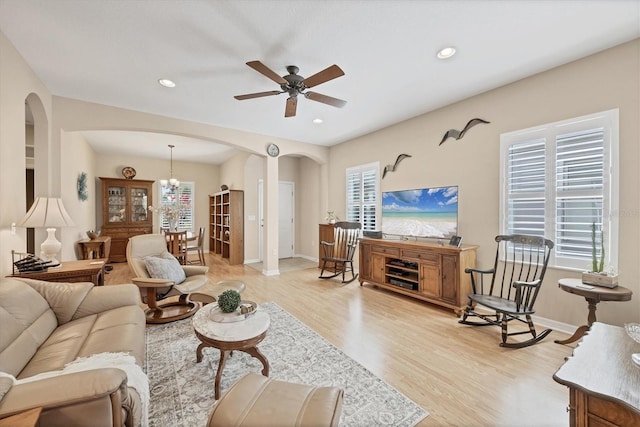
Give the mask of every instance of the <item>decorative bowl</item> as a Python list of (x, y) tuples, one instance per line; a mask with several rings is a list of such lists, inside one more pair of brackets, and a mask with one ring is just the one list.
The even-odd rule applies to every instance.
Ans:
[[(629, 323), (625, 325), (625, 329), (628, 335), (635, 341), (640, 344), (640, 324), (636, 323)], [(633, 363), (640, 367), (640, 353), (632, 354), (632, 359)]]
[(86, 233), (89, 238), (89, 239), (93, 240), (99, 237), (99, 232), (95, 232), (89, 231)]

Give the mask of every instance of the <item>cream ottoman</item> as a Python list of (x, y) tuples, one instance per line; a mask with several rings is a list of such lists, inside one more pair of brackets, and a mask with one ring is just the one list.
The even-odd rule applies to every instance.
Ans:
[(343, 390), (336, 387), (317, 387), (274, 380), (255, 373), (249, 373), (236, 382), (221, 398), (214, 407), (209, 419), (208, 427), (273, 426), (298, 426), (303, 427), (338, 426), (342, 408)]

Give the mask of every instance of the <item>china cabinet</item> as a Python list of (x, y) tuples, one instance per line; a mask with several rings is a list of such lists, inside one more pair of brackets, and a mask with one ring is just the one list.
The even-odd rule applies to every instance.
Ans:
[(154, 181), (146, 180), (120, 179), (100, 177), (102, 188), (102, 215), (101, 236), (110, 236), (112, 240), (111, 245), (110, 260), (114, 262), (126, 262), (126, 248), (129, 238), (136, 235), (152, 233), (152, 223), (153, 219), (148, 207), (152, 205), (152, 185)]

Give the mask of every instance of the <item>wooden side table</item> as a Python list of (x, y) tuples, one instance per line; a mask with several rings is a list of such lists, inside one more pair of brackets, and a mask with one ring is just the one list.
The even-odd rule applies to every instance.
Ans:
[(97, 260), (63, 261), (59, 267), (50, 268), (46, 271), (17, 273), (12, 275), (12, 277), (17, 277), (56, 282), (93, 282), (96, 286), (100, 286), (104, 285), (104, 270), (106, 259), (101, 259)]
[(578, 427), (597, 426), (640, 426), (640, 395), (637, 388), (640, 383), (640, 369), (631, 362), (631, 355), (640, 351), (640, 345), (628, 336), (623, 328), (595, 322), (572, 354), (553, 376), (554, 381), (569, 387), (570, 395), (570, 426)]
[(257, 346), (265, 337), (270, 324), (270, 316), (264, 311), (259, 309), (249, 317), (241, 321), (225, 323), (215, 321), (210, 319), (211, 312), (219, 307), (216, 303), (211, 303), (198, 310), (192, 319), (192, 323), (196, 335), (201, 342), (196, 351), (196, 362), (201, 362), (203, 357), (202, 350), (207, 347), (217, 348), (220, 352), (220, 357), (214, 383), (214, 400), (220, 400), (220, 382), (222, 374), (228, 355), (235, 351), (242, 351), (259, 360), (263, 364), (262, 375), (269, 377), (269, 362)]
[(109, 259), (111, 243), (111, 236), (100, 236), (92, 240), (87, 239), (81, 240), (78, 243), (83, 260), (97, 259), (100, 258)]
[(608, 288), (584, 284), (580, 279), (572, 279), (559, 279), (559, 287), (564, 291), (584, 297), (588, 304), (588, 310), (587, 325), (580, 326), (570, 338), (563, 340), (554, 340), (559, 344), (567, 344), (572, 343), (582, 338), (596, 320), (596, 305), (602, 301), (630, 301), (632, 296), (632, 291), (624, 287)]

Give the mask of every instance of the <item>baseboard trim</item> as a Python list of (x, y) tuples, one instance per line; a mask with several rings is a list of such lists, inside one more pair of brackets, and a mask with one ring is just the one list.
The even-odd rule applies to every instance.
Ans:
[(248, 259), (250, 260), (246, 260), (245, 259), (244, 264), (249, 264), (261, 262), (259, 259)]
[(279, 275), (280, 274), (279, 269), (271, 270), (264, 270), (263, 268), (262, 273), (262, 274), (266, 276), (270, 276)]
[[(535, 326), (549, 328), (555, 331), (565, 333), (572, 335), (578, 327), (573, 325), (560, 322), (540, 316), (532, 315), (532, 319)], [(483, 313), (486, 309), (486, 314), (491, 314), (496, 312), (480, 304), (476, 306), (483, 310)]]
[(535, 325), (543, 326), (544, 327), (553, 329), (554, 331), (561, 332), (571, 335), (575, 332), (578, 327), (573, 325), (568, 324), (550, 319), (538, 316), (532, 316)]
[(317, 262), (319, 261), (318, 258), (313, 257), (311, 256), (300, 254), (294, 254), (293, 256), (298, 258), (302, 258), (313, 262)]

